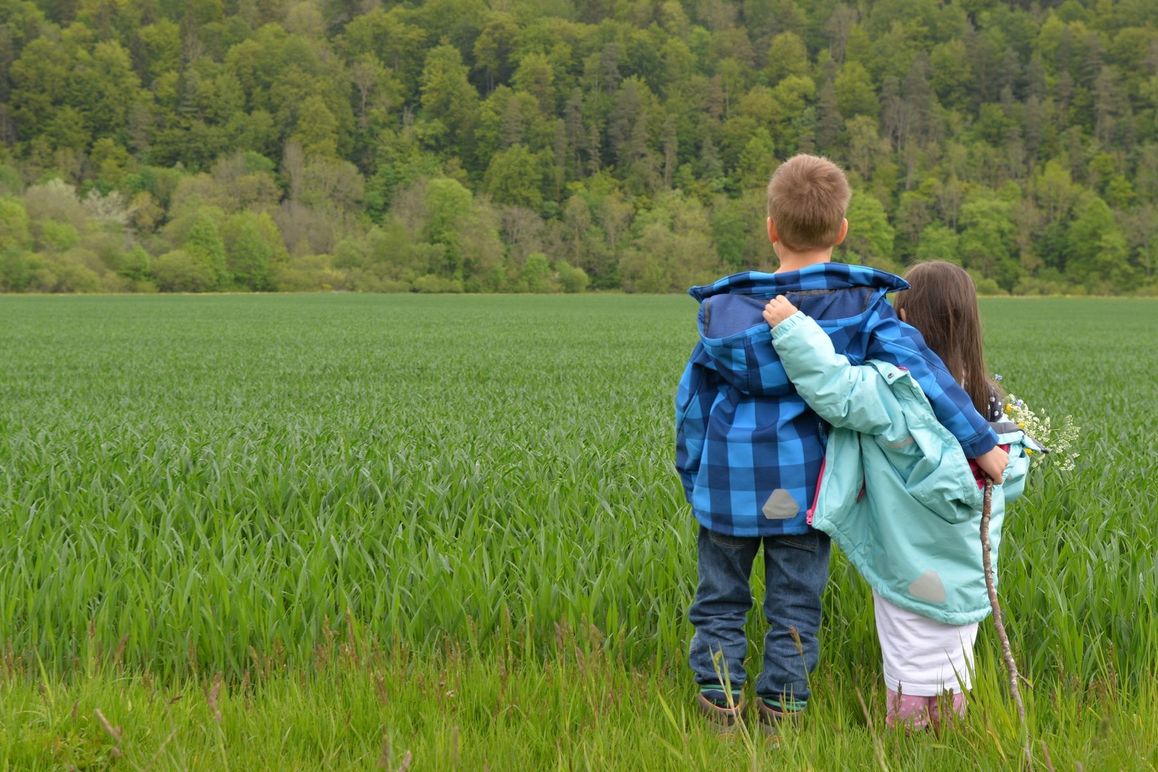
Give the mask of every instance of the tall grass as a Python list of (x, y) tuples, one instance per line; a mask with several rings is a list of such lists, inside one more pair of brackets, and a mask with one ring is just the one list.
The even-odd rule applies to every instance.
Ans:
[[(1016, 768), (1020, 755), (1017, 716), (1003, 691), (1000, 658), (982, 649), (966, 719), (941, 736), (886, 731), (881, 725), (885, 698), (879, 678), (857, 679), (836, 668), (823, 670), (804, 722), (786, 727), (775, 741), (749, 726), (721, 738), (694, 710), (679, 664), (633, 669), (607, 649), (588, 650), (578, 635), (562, 634), (556, 651), (548, 659), (526, 658), (501, 646), (484, 653), (451, 646), (432, 657), (404, 649), (362, 649), (357, 656), (337, 646), (315, 660), (315, 668), (273, 673), (254, 683), (195, 677), (171, 683), (149, 677), (101, 671), (84, 678), (0, 680), (0, 766), (25, 770), (74, 768), (178, 769), (647, 769), (827, 769), (960, 770)], [(1093, 695), (1043, 688), (1026, 695), (1038, 768), (1103, 770), (1150, 770), (1158, 763), (1158, 724), (1150, 718), (1158, 707), (1155, 682), (1148, 682), (1127, 695)]]
[[(582, 631), (590, 649), (611, 652), (629, 667), (680, 664), (690, 632), (684, 617), (694, 583), (694, 528), (672, 469), (671, 395), (694, 338), (694, 302), (672, 297), (567, 297), (267, 296), (263, 297), (0, 298), (0, 632), (10, 669), (66, 674), (111, 663), (164, 677), (224, 672), (232, 684), (279, 665), (308, 666), (327, 641), (360, 639), (435, 654), (450, 640), (483, 656), (509, 646), (531, 660), (556, 650), (559, 630)], [(1021, 397), (1053, 416), (1072, 413), (1085, 431), (1078, 468), (1067, 478), (1041, 479), (1009, 514), (998, 569), (1018, 663), (1038, 691), (1136, 688), (1156, 678), (1158, 649), (1158, 468), (1158, 303), (1140, 300), (992, 300), (984, 303), (989, 362)], [(827, 595), (822, 669), (852, 682), (875, 680), (877, 658), (868, 590), (838, 556)]]

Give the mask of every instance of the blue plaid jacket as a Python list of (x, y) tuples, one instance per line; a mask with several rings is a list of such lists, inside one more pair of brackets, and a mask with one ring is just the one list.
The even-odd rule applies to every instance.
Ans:
[(834, 348), (856, 366), (874, 358), (909, 370), (927, 396), (939, 421), (959, 440), (967, 457), (976, 457), (994, 447), (997, 436), (916, 329), (900, 321), (884, 296), (888, 292), (907, 289), (909, 284), (897, 276), (862, 265), (824, 263), (781, 274), (743, 272), (688, 290), (700, 302), (698, 324), (700, 336), (685, 369), (676, 394), (676, 467), (696, 519), (709, 530), (726, 535), (745, 537), (807, 533), (806, 512), (813, 501), (824, 455), (828, 427), (797, 394), (777, 356), (762, 310), (767, 300), (781, 293), (820, 325), (833, 341)]

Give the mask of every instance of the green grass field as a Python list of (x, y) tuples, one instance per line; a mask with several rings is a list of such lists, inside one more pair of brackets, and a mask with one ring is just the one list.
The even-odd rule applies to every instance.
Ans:
[[(362, 767), (445, 767), (682, 768), (786, 763), (789, 767), (1002, 767), (1016, 764), (1021, 742), (990, 623), (983, 623), (973, 707), (960, 731), (943, 737), (894, 735), (879, 730), (883, 694), (868, 590), (839, 556), (833, 560), (815, 701), (807, 721), (776, 745), (742, 735), (722, 740), (697, 723), (683, 655), (691, 632), (684, 615), (695, 583), (694, 527), (672, 467), (672, 393), (694, 338), (694, 302), (685, 297), (314, 296), (0, 297), (0, 765), (16, 768)], [(1158, 302), (1143, 300), (983, 300), (988, 361), (1010, 390), (1056, 419), (1070, 412), (1084, 431), (1075, 472), (1034, 476), (1028, 496), (1009, 513), (1000, 565), (1001, 595), (1021, 668), (1040, 768), (1153, 768), (1158, 762), (1158, 504)], [(757, 643), (764, 623), (753, 615), (750, 636)]]

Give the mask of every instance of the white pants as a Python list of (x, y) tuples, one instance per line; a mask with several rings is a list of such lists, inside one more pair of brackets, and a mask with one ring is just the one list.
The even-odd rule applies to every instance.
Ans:
[(894, 605), (874, 592), (874, 608), (878, 637), (882, 653), (884, 676), (887, 687), (904, 695), (933, 697), (947, 691), (954, 693), (971, 689), (971, 671), (973, 667), (973, 650), (978, 628), (978, 623), (958, 626), (940, 623)]

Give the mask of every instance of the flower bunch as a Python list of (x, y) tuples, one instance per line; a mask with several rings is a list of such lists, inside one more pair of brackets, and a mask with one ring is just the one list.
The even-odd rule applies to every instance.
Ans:
[[(1077, 448), (1077, 442), (1080, 430), (1074, 423), (1072, 416), (1068, 415), (1063, 418), (1058, 426), (1054, 426), (1049, 417), (1043, 413), (1030, 409), (1023, 400), (1012, 394), (1006, 394), (1002, 412), (1031, 438), (1044, 448), (1045, 456), (1042, 460), (1057, 471), (1066, 472), (1073, 470), (1076, 460), (1080, 454)], [(1026, 449), (1032, 455), (1034, 451)]]

